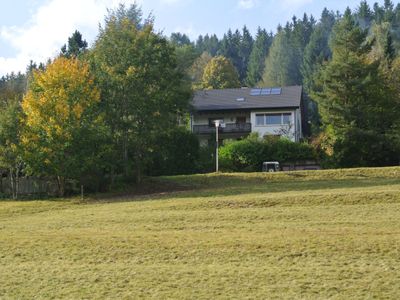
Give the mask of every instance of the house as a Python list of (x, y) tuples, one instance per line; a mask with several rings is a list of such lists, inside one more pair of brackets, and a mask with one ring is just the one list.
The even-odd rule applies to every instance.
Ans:
[(222, 124), (219, 129), (219, 134), (220, 142), (226, 139), (240, 139), (256, 131), (261, 136), (269, 135), (280, 136), (285, 136), (293, 141), (299, 141), (302, 137), (307, 124), (305, 124), (305, 111), (302, 86), (289, 86), (280, 88), (245, 88), (197, 91), (194, 96), (192, 103), (191, 126), (192, 132), (198, 136), (202, 146), (212, 143), (215, 139), (215, 121), (219, 119)]

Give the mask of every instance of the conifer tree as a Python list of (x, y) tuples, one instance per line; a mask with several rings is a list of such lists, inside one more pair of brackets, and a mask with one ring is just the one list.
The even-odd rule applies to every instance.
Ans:
[(326, 8), (322, 13), (320, 21), (311, 35), (309, 42), (305, 48), (303, 56), (303, 61), (301, 66), (301, 70), (303, 78), (303, 86), (307, 92), (311, 91), (314, 87), (314, 79), (315, 73), (319, 70), (323, 63), (328, 61), (331, 57), (331, 51), (329, 45), (329, 39), (331, 35), (333, 25), (335, 24), (335, 16), (333, 12), (329, 12)]
[(218, 37), (214, 34), (210, 36), (207, 34), (206, 34), (203, 39), (203, 45), (202, 49), (200, 49), (199, 53), (207, 52), (213, 56), (217, 55), (217, 54), (219, 50), (219, 42)]
[(373, 20), (373, 13), (367, 1), (366, 0), (362, 0), (364, 1), (361, 1), (359, 6), (356, 12), (355, 17), (356, 17), (359, 24), (362, 28), (369, 28)]
[(61, 49), (61, 55), (66, 57), (69, 58), (73, 56), (76, 57), (86, 51), (88, 45), (87, 41), (82, 39), (82, 34), (78, 31), (76, 30), (68, 40), (68, 44), (65, 44)]
[(242, 30), (242, 33), (240, 42), (239, 47), (240, 65), (238, 70), (239, 74), (239, 78), (241, 82), (245, 82), (246, 75), (247, 73), (250, 56), (253, 48), (253, 45), (254, 41), (249, 31), (245, 25)]
[(293, 50), (290, 46), (290, 38), (287, 31), (282, 29), (277, 32), (274, 38), (267, 57), (266, 56), (264, 72), (262, 79), (262, 83), (266, 86), (282, 86), (296, 84), (292, 79), (292, 75), (290, 71), (291, 67), (291, 62), (293, 58)]
[(177, 33), (172, 33), (170, 37), (170, 42), (175, 46), (179, 46), (179, 47), (187, 45), (191, 45), (192, 44), (189, 38), (186, 34), (181, 34), (183, 33), (175, 32)]
[(233, 65), (239, 74), (242, 66), (242, 61), (240, 56), (239, 49), (242, 37), (240, 32), (237, 29), (233, 34), (230, 28), (227, 33), (224, 36), (221, 42), (221, 46), (219, 51), (218, 54), (230, 60)]
[(370, 45), (366, 42), (367, 32), (357, 25), (351, 12), (348, 8), (343, 17), (334, 27), (331, 43), (332, 54), (332, 60), (321, 69), (319, 81), (321, 88), (320, 92), (316, 91), (311, 95), (318, 101), (323, 122), (333, 130), (335, 158), (340, 166), (368, 166), (392, 164), (397, 158), (393, 149), (387, 139), (387, 134), (393, 122), (394, 115), (390, 101), (389, 91), (384, 87), (384, 81), (379, 70), (379, 64), (368, 59)]
[(253, 87), (257, 85), (260, 81), (265, 67), (265, 60), (272, 42), (273, 38), (272, 34), (268, 34), (265, 29), (261, 29), (260, 26), (257, 31), (256, 39), (249, 59), (246, 82), (248, 86)]
[(277, 85), (281, 86), (290, 85), (301, 85), (303, 80), (301, 70), (301, 66), (303, 62), (303, 56), (304, 50), (309, 41), (315, 22), (313, 18), (310, 18), (305, 14), (302, 20), (299, 20), (294, 16), (291, 23), (288, 22), (284, 28), (278, 26), (278, 31), (272, 44), (265, 62), (265, 68), (263, 76), (263, 83), (266, 85)]

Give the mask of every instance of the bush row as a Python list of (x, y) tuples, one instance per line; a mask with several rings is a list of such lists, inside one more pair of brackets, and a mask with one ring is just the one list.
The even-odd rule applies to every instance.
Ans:
[(262, 139), (255, 135), (251, 135), (243, 140), (226, 142), (224, 146), (221, 147), (219, 153), (220, 167), (222, 171), (243, 172), (261, 171), (262, 167), (262, 162), (267, 161), (277, 161), (281, 163), (286, 163), (307, 160), (318, 160), (318, 153), (312, 146), (306, 143), (296, 143), (284, 138), (267, 137)]

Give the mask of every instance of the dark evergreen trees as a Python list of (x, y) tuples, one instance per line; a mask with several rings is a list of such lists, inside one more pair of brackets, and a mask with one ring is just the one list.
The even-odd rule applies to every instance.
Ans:
[(84, 41), (82, 38), (82, 34), (78, 31), (76, 30), (68, 40), (68, 44), (65, 44), (61, 49), (61, 55), (69, 58), (73, 56), (76, 57), (78, 56), (86, 50), (88, 46), (88, 44), (85, 39)]
[(331, 57), (331, 50), (329, 46), (329, 41), (331, 34), (333, 25), (335, 24), (335, 17), (334, 13), (329, 11), (325, 8), (321, 16), (320, 22), (316, 25), (315, 29), (311, 35), (310, 40), (306, 47), (305, 47), (301, 69), (302, 74), (303, 78), (303, 85), (306, 91), (308, 92), (312, 90), (314, 86), (314, 76), (324, 62), (327, 62)]
[(264, 72), (262, 79), (263, 85), (268, 86), (280, 86), (289, 85), (294, 83), (291, 78), (290, 70), (291, 66), (290, 65), (292, 60), (293, 52), (290, 46), (289, 47), (290, 41), (287, 31), (278, 28), (278, 32), (275, 36), (269, 51), (269, 53), (265, 61), (265, 65)]
[(246, 78), (250, 57), (253, 47), (253, 45), (254, 41), (249, 31), (245, 25), (242, 30), (242, 33), (239, 45), (239, 50), (240, 64), (238, 70), (239, 74), (239, 78), (242, 83), (244, 83)]
[(192, 44), (189, 38), (186, 34), (183, 34), (178, 32), (176, 33), (172, 33), (170, 37), (170, 42), (175, 46), (179, 46), (190, 45)]
[(272, 33), (268, 34), (265, 29), (261, 29), (260, 26), (257, 31), (256, 39), (255, 40), (252, 51), (250, 55), (247, 70), (246, 84), (251, 87), (256, 86), (260, 81), (265, 68), (265, 59), (268, 55), (269, 49), (272, 43), (273, 37)]
[(299, 20), (294, 16), (291, 23), (288, 22), (284, 28), (278, 26), (278, 31), (274, 39), (267, 58), (265, 62), (265, 68), (263, 76), (263, 83), (270, 86), (273, 85), (283, 86), (288, 85), (301, 85), (303, 80), (301, 70), (301, 66), (303, 62), (303, 56), (304, 50), (310, 39), (315, 23), (314, 19), (309, 17), (305, 14), (302, 20)]
[(367, 1), (366, 0), (362, 0), (364, 1), (361, 1), (359, 6), (357, 10), (356, 11), (355, 16), (358, 23), (362, 28), (366, 28), (370, 27), (374, 17), (373, 13)]
[(234, 34), (230, 28), (227, 33), (224, 35), (222, 40), (221, 41), (220, 48), (218, 52), (219, 55), (224, 57), (230, 60), (237, 71), (239, 73), (242, 66), (242, 63), (240, 55), (239, 50), (241, 39), (241, 35), (239, 31), (237, 29)]
[(384, 78), (379, 70), (379, 65), (376, 61), (368, 59), (370, 45), (366, 42), (367, 32), (357, 25), (351, 12), (348, 8), (343, 17), (334, 27), (331, 43), (332, 54), (332, 60), (323, 67), (320, 72), (319, 82), (322, 91), (313, 93), (313, 97), (318, 101), (323, 122), (331, 130), (335, 161), (341, 166), (347, 167), (356, 166), (374, 166), (395, 164), (398, 158), (395, 150), (392, 146), (387, 135), (397, 114), (393, 110), (393, 104), (391, 100), (390, 91), (385, 87)]
[(220, 42), (217, 36), (214, 34), (210, 36), (207, 34), (203, 37), (201, 34), (198, 38), (196, 42), (196, 49), (198, 53), (200, 53), (207, 52), (213, 56), (216, 56), (219, 50), (220, 46)]

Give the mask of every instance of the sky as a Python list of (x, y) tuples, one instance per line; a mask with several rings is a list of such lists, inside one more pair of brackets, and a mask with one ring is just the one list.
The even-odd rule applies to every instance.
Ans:
[[(242, 28), (245, 24), (254, 35), (258, 26), (274, 32), (278, 24), (284, 25), (294, 15), (301, 17), (306, 13), (318, 19), (324, 7), (331, 10), (343, 12), (348, 5), (353, 10), (358, 7), (360, 0), (215, 0), (69, 0), (0, 0), (1, 5), (0, 14), (0, 76), (13, 72), (24, 71), (30, 60), (38, 63), (43, 62), (57, 55), (62, 47), (75, 30), (79, 30), (90, 45), (95, 41), (99, 26), (103, 21), (108, 8), (113, 9), (121, 2), (127, 5), (135, 3), (142, 8), (144, 16), (151, 14), (155, 17), (155, 29), (168, 36), (173, 32), (179, 32), (187, 34), (194, 41), (199, 34), (214, 33), (221, 37), (229, 28), (233, 29)], [(372, 1), (368, 0), (371, 6), (375, 2), (382, 4), (384, 0)]]

